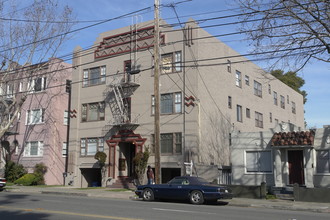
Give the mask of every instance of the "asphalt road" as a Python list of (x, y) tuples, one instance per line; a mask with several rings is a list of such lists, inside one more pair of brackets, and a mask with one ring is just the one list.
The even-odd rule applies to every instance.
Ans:
[(143, 219), (163, 220), (171, 219), (190, 220), (194, 219), (198, 220), (202, 219), (247, 220), (247, 219), (260, 220), (283, 220), (305, 220), (330, 219), (330, 214), (322, 213), (301, 212), (271, 209), (236, 207), (228, 206), (222, 203), (207, 205), (192, 205), (188, 203), (180, 202), (149, 202), (119, 199), (71, 196), (40, 194), (23, 194), (3, 192), (0, 195), (0, 220), (47, 220), (80, 220), (109, 219), (120, 220)]

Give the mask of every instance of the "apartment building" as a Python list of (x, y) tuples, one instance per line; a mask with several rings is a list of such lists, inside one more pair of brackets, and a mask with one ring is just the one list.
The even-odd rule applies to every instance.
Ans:
[[(65, 169), (67, 150), (68, 112), (68, 105), (69, 97), (66, 91), (66, 81), (71, 79), (72, 65), (64, 62), (62, 59), (52, 58), (45, 62), (31, 65), (29, 64), (23, 66), (17, 65), (10, 73), (12, 76), (8, 78), (8, 81), (3, 83), (2, 90), (2, 98), (6, 98), (9, 102), (13, 99), (19, 100), (23, 95), (25, 98), (17, 118), (3, 138), (10, 145), (10, 156), (12, 161), (22, 164), (29, 173), (32, 173), (36, 164), (41, 163), (47, 166), (47, 171), (45, 175), (45, 183), (48, 185), (62, 185), (64, 180), (63, 175)], [(3, 112), (2, 117), (11, 117)]]
[[(205, 177), (211, 181), (217, 178), (219, 166), (230, 165), (230, 143), (232, 131), (261, 131), (275, 127), (280, 122), (290, 122), (299, 127), (304, 128), (304, 118), (303, 97), (293, 90), (207, 32), (191, 20), (181, 29), (174, 29), (162, 20), (160, 38), (160, 112), (161, 178), (164, 183), (174, 176), (185, 174), (185, 162), (193, 162), (193, 173)], [(66, 181), (81, 187), (96, 185), (112, 185), (116, 180), (132, 177), (134, 173), (133, 158), (137, 152), (142, 151), (147, 147), (151, 150), (150, 165), (154, 168), (154, 113), (155, 109), (154, 94), (154, 59), (153, 55), (154, 35), (154, 27), (153, 20), (101, 33), (90, 49), (84, 50), (78, 46), (74, 49), (72, 99), (69, 145), (68, 176)], [(94, 156), (97, 151), (103, 151), (107, 154), (106, 171), (103, 175)]]

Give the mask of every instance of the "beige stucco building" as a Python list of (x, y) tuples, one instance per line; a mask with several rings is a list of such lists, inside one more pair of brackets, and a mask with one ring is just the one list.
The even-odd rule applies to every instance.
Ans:
[[(162, 22), (160, 38), (161, 46), (160, 106), (161, 162), (162, 183), (174, 176), (185, 174), (184, 162), (194, 162), (193, 173), (203, 176), (211, 180), (217, 178), (218, 166), (230, 165), (229, 156), (231, 133), (235, 131), (261, 131), (272, 128), (279, 122), (289, 122), (304, 128), (304, 112), (302, 96), (223, 43), (190, 20), (183, 29), (173, 29)], [(132, 159), (136, 153), (148, 147), (153, 151), (154, 117), (154, 102), (153, 49), (154, 27), (153, 21), (150, 21), (110, 31), (100, 34), (90, 49), (84, 50), (79, 46), (74, 49), (71, 109), (68, 175), (67, 182), (76, 186), (109, 185), (120, 179), (134, 176)], [(99, 166), (93, 156), (98, 151), (104, 151), (107, 155), (107, 168), (102, 180)], [(154, 155), (152, 152), (149, 164), (154, 167)]]

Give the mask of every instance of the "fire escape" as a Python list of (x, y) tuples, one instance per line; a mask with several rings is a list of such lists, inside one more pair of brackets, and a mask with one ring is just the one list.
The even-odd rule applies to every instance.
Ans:
[(135, 130), (139, 126), (138, 121), (139, 115), (132, 115), (131, 110), (131, 97), (134, 93), (136, 89), (140, 86), (137, 82), (138, 77), (136, 74), (140, 72), (137, 70), (131, 70), (131, 65), (129, 61), (125, 66), (125, 74), (116, 74), (110, 78), (110, 82), (104, 92), (103, 92), (105, 103), (108, 104), (112, 113), (112, 118), (103, 129), (103, 133), (105, 137), (109, 137), (116, 132), (122, 130)]

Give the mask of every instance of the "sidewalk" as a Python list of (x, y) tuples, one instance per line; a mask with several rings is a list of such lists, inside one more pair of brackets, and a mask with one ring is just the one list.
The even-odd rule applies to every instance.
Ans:
[[(22, 186), (8, 186), (5, 191), (15, 193), (36, 193), (49, 194), (68, 195), (81, 196), (98, 197), (107, 198), (128, 199), (137, 200), (133, 191), (129, 190), (125, 191), (121, 191), (120, 189), (103, 188), (84, 188), (84, 189), (65, 186), (48, 187)], [(302, 202), (298, 202), (287, 200), (280, 200), (278, 199), (270, 200), (252, 199), (242, 198), (234, 198), (230, 200), (223, 200), (230, 206), (248, 207), (265, 208), (278, 209), (283, 210), (306, 211), (313, 212), (330, 213), (330, 203), (320, 203)]]

